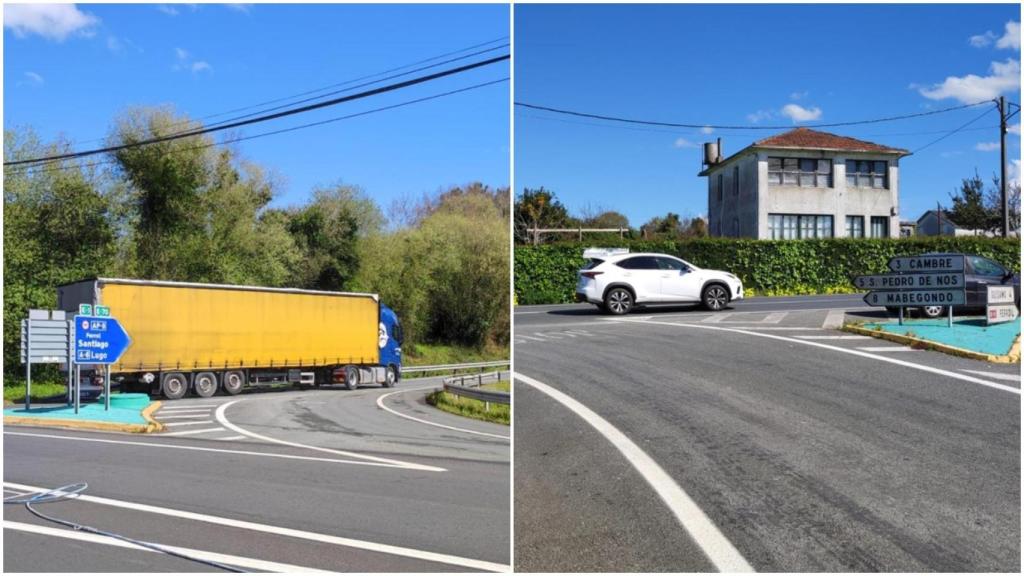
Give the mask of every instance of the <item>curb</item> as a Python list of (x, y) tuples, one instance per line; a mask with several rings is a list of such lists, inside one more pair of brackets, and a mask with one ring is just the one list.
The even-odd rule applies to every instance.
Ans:
[(20, 425), (53, 427), (71, 429), (109, 431), (136, 433), (151, 433), (163, 430), (164, 426), (152, 418), (152, 414), (158, 410), (162, 403), (158, 401), (149, 404), (142, 412), (143, 419), (147, 420), (147, 424), (129, 424), (88, 420), (80, 420), (36, 418), (30, 417), (4, 415), (3, 420), (4, 425)]
[(869, 329), (859, 325), (846, 324), (842, 327), (843, 331), (874, 337), (907, 345), (920, 349), (929, 349), (961, 357), (997, 363), (1016, 363), (1020, 361), (1020, 338), (1019, 334), (1008, 354), (1002, 355), (997, 355), (978, 352), (919, 338), (877, 330)]

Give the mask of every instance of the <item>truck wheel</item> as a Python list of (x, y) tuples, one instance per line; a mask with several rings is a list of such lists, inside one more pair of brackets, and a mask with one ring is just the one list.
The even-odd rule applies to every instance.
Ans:
[(194, 389), (197, 395), (201, 397), (206, 398), (213, 396), (217, 390), (217, 380), (215, 375), (211, 372), (203, 372), (198, 374), (194, 377), (193, 384)]
[(224, 373), (222, 380), (222, 388), (228, 395), (236, 395), (243, 389), (245, 382), (244, 372), (240, 371), (229, 371)]
[(345, 367), (344, 371), (345, 377), (345, 388), (349, 390), (354, 390), (358, 387), (359, 381), (359, 369), (354, 366), (350, 365)]
[(165, 375), (162, 382), (161, 390), (164, 396), (169, 399), (180, 399), (186, 395), (188, 388), (188, 379), (183, 373), (177, 372), (172, 372)]
[(398, 378), (397, 371), (394, 366), (387, 366), (385, 374), (385, 379), (382, 386), (389, 388), (393, 387), (397, 384)]

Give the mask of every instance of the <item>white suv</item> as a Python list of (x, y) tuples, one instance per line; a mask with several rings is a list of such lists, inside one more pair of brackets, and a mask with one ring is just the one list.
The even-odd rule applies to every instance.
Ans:
[(576, 301), (596, 304), (602, 311), (617, 315), (627, 314), (634, 306), (648, 304), (700, 303), (710, 310), (717, 311), (724, 309), (730, 301), (744, 298), (741, 280), (731, 273), (700, 268), (673, 256), (653, 253), (629, 253), (623, 250), (589, 249), (583, 252), (589, 263), (577, 274)]

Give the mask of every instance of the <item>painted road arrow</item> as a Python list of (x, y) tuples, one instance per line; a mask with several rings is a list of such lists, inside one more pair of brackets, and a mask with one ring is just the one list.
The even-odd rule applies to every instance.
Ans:
[(75, 362), (82, 364), (115, 364), (131, 343), (131, 338), (116, 319), (110, 317), (88, 316), (79, 316), (74, 317), (75, 329)]
[(864, 302), (870, 306), (900, 307), (907, 306), (953, 306), (962, 305), (966, 303), (965, 292), (962, 288), (952, 290), (912, 290), (895, 292), (891, 291), (874, 291), (867, 293), (864, 297)]
[(892, 258), (888, 263), (889, 268), (895, 272), (963, 272), (965, 268), (965, 259), (963, 255), (919, 255), (921, 256), (899, 257)]
[(875, 290), (954, 289), (963, 289), (965, 285), (965, 278), (963, 273), (938, 273), (888, 274), (857, 276), (854, 280), (855, 286), (860, 289)]

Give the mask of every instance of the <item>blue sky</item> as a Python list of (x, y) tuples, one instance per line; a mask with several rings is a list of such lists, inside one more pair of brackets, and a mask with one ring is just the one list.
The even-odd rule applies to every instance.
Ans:
[[(1020, 103), (1020, 5), (866, 5), (710, 6), (706, 5), (584, 6), (516, 5), (515, 100), (600, 114), (696, 124), (771, 125), (797, 126), (808, 123), (859, 120), (949, 107), (1005, 94), (1012, 102)], [(706, 181), (700, 177), (700, 143), (721, 136), (726, 156), (776, 131), (713, 131), (613, 127), (606, 123), (516, 108), (515, 191), (542, 186), (552, 190), (573, 211), (601, 208), (622, 211), (634, 226), (670, 211), (696, 217), (706, 212)], [(949, 204), (949, 193), (977, 169), (986, 181), (999, 169), (998, 114), (993, 111), (964, 130), (901, 161), (901, 219), (914, 220), (938, 201)], [(980, 107), (913, 120), (830, 130), (836, 133), (914, 150), (983, 113)], [(1020, 174), (1020, 116), (1008, 141), (1013, 174)]]
[[(31, 126), (47, 140), (63, 133), (84, 147), (95, 147), (108, 132), (113, 118), (127, 106), (169, 104), (195, 118), (310, 90), (400, 66), (509, 35), (509, 7), (502, 5), (283, 5), (81, 5), (5, 7), (4, 46), (4, 128)], [(509, 131), (508, 82), (457, 95), (316, 128), (236, 144), (243, 157), (270, 169), (283, 183), (275, 205), (302, 203), (314, 186), (343, 182), (360, 186), (386, 210), (394, 200), (416, 199), (445, 187), (479, 181), (495, 187), (509, 185)], [(500, 63), (453, 77), (352, 103), (240, 129), (242, 136), (379, 107), (509, 76), (509, 64)], [(504, 53), (506, 49), (431, 70), (435, 71)]]

